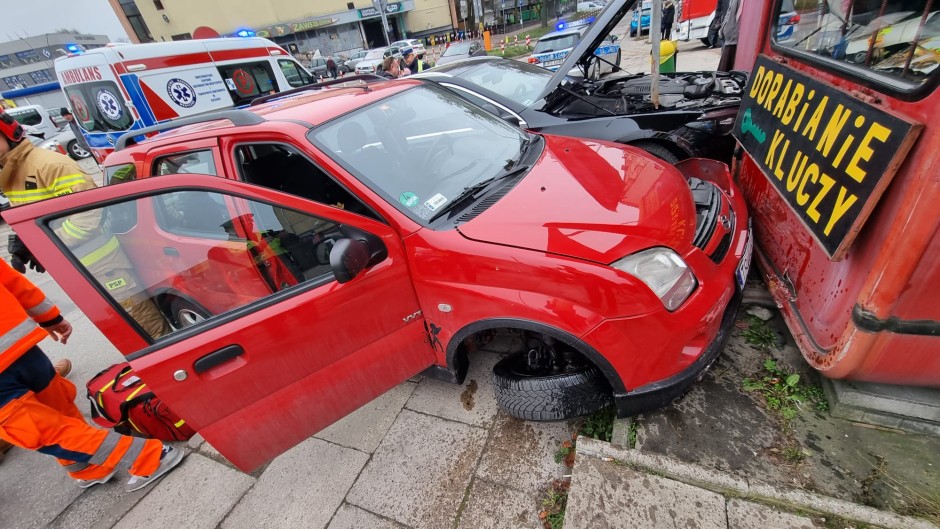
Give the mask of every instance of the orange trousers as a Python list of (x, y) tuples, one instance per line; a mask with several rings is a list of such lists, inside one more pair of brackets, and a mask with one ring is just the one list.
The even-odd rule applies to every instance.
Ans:
[(56, 457), (72, 478), (82, 480), (98, 479), (108, 475), (116, 468), (127, 468), (131, 475), (148, 476), (158, 468), (163, 445), (161, 441), (130, 437), (94, 427), (87, 423), (74, 403), (76, 388), (71, 382), (57, 375), (48, 358), (38, 347), (34, 347), (0, 373), (0, 437), (14, 445)]

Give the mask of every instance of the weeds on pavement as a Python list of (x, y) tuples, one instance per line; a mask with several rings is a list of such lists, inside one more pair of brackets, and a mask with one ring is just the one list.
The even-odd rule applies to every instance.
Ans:
[(550, 486), (546, 489), (544, 497), (542, 501), (542, 508), (538, 516), (542, 523), (544, 529), (562, 529), (564, 524), (564, 518), (570, 486), (570, 480), (564, 479), (557, 479), (552, 482)]
[(741, 332), (747, 344), (766, 351), (775, 346), (777, 339), (776, 333), (769, 326), (766, 322), (754, 316), (749, 316), (747, 323), (747, 328)]
[(585, 418), (579, 430), (579, 434), (597, 439), (606, 442), (610, 442), (612, 438), (613, 424), (616, 417), (616, 409), (613, 405), (600, 410)]
[(940, 491), (922, 491), (916, 490), (894, 476), (888, 468), (887, 461), (883, 457), (873, 454), (868, 454), (876, 459), (872, 461), (863, 455), (861, 457), (872, 466), (872, 471), (862, 482), (862, 501), (870, 505), (873, 496), (872, 489), (875, 482), (879, 480), (894, 492), (900, 504), (895, 510), (901, 514), (924, 518), (940, 526)]
[(757, 391), (763, 397), (768, 409), (775, 411), (785, 420), (789, 421), (797, 416), (800, 410), (811, 404), (816, 411), (827, 411), (829, 408), (822, 389), (818, 387), (801, 384), (801, 378), (799, 374), (788, 374), (778, 367), (777, 362), (770, 357), (764, 361), (764, 369), (768, 374), (759, 379), (744, 378), (742, 388), (746, 391)]
[(573, 440), (569, 440), (563, 442), (555, 454), (555, 461), (560, 464), (562, 463), (569, 468), (573, 467), (575, 456), (575, 444)]

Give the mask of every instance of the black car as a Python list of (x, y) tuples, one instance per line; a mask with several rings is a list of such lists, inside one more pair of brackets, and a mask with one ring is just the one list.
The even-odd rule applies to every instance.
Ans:
[(659, 106), (653, 105), (650, 74), (628, 74), (615, 65), (611, 74), (599, 79), (590, 79), (591, 75), (574, 76), (572, 70), (584, 73), (596, 71), (601, 58), (593, 52), (600, 47), (620, 46), (605, 41), (622, 17), (631, 13), (632, 0), (613, 0), (600, 14), (555, 72), (521, 62), (491, 57), (470, 58), (435, 68), (418, 76), (461, 94), (472, 101), (530, 130), (553, 134), (604, 140), (635, 145), (669, 162), (699, 155), (729, 162), (734, 146), (731, 130), (747, 79), (746, 72), (691, 72), (659, 75)]
[(467, 41), (465, 42), (452, 43), (444, 52), (435, 64), (437, 66), (446, 64), (471, 57), (483, 56), (487, 55), (483, 44), (478, 41)]

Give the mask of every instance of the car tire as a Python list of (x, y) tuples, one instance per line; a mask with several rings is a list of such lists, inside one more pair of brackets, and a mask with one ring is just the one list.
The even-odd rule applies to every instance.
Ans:
[(523, 352), (509, 356), (499, 361), (493, 368), (493, 384), (497, 403), (509, 416), (530, 421), (559, 421), (590, 414), (612, 404), (612, 392), (606, 379), (599, 369), (589, 363), (577, 371), (547, 376), (527, 376), (519, 366), (525, 364), (527, 358)]
[(677, 163), (681, 160), (674, 152), (659, 143), (644, 141), (629, 144), (632, 146), (640, 148), (653, 155), (672, 165)]
[(75, 160), (79, 160), (87, 158), (91, 156), (91, 153), (85, 150), (78, 144), (77, 140), (73, 140), (68, 143), (66, 149), (70, 157)]
[(169, 313), (170, 321), (176, 329), (184, 329), (194, 325), (211, 317), (210, 313), (196, 304), (180, 298), (173, 298), (169, 305)]

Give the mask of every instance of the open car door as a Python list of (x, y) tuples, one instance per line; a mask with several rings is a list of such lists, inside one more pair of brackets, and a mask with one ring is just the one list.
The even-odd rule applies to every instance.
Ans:
[[(151, 178), (65, 196), (17, 208), (3, 214), (11, 226), (87, 316), (128, 359), (149, 388), (240, 469), (249, 472), (434, 363), (400, 238), (389, 226), (358, 215), (265, 188), (209, 176), (187, 174)], [(66, 245), (67, 220), (98, 218), (97, 238), (78, 247)], [(155, 307), (172, 329), (161, 336), (151, 336), (153, 327), (135, 316)], [(353, 247), (342, 263), (359, 263), (353, 275), (335, 258)]]

